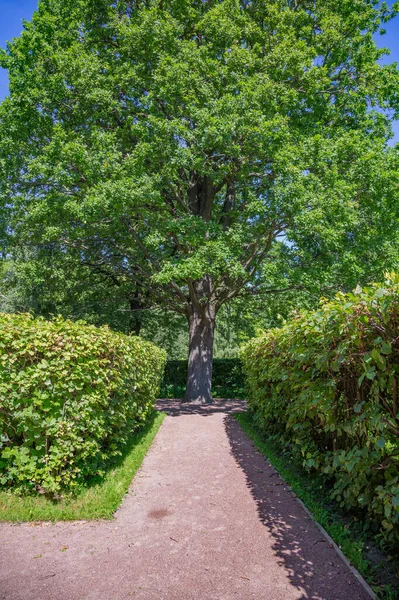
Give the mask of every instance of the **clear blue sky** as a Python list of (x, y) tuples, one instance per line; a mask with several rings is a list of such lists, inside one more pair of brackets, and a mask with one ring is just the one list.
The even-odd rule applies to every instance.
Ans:
[[(30, 20), (34, 11), (38, 4), (38, 0), (0, 0), (0, 46), (5, 46), (6, 42), (14, 37), (19, 35), (22, 29), (22, 19)], [(389, 48), (391, 51), (390, 57), (385, 57), (384, 62), (399, 62), (399, 16), (386, 25), (387, 34), (377, 40), (379, 45)], [(7, 74), (4, 70), (0, 69), (0, 100), (6, 96), (8, 91), (8, 83)], [(399, 141), (399, 121), (394, 124), (395, 137), (395, 141)], [(387, 3), (392, 4), (392, 0)]]

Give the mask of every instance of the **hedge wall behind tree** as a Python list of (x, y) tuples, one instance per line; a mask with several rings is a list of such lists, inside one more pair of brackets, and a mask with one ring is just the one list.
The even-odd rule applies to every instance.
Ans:
[[(213, 368), (212, 393), (215, 398), (241, 398), (245, 397), (245, 380), (240, 359), (213, 359)], [(166, 398), (182, 398), (186, 387), (187, 371), (187, 360), (169, 360), (166, 365), (164, 377), (161, 387), (160, 396)]]

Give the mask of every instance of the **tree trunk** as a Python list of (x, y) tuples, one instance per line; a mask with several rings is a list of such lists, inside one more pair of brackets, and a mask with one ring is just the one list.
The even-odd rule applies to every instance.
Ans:
[(141, 298), (139, 292), (136, 292), (130, 296), (129, 300), (130, 310), (131, 310), (130, 317), (130, 332), (138, 336), (140, 335), (142, 320), (142, 311), (141, 313), (142, 305)]
[(189, 350), (187, 383), (184, 402), (190, 402), (198, 404), (212, 403), (211, 387), (212, 383), (212, 372), (213, 352), (215, 321), (216, 316), (214, 308), (210, 306), (199, 307), (193, 304), (190, 308), (189, 319)]

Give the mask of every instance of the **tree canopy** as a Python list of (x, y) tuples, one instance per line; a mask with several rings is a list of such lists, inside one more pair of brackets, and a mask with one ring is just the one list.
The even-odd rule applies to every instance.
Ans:
[(0, 191), (6, 223), (4, 237), (60, 254), (128, 290), (144, 306), (157, 306), (187, 316), (190, 332), (190, 354), (187, 399), (209, 400), (214, 326), (218, 309), (233, 299), (282, 289), (337, 286), (337, 282), (367, 278), (374, 268), (391, 267), (397, 256), (395, 240), (398, 220), (398, 152), (386, 145), (392, 135), (390, 121), (399, 111), (397, 65), (383, 66), (378, 62), (383, 53), (372, 38), (397, 11), (372, 0), (135, 0), (41, 0), (32, 20), (1, 56), (1, 64), (10, 72), (10, 96), (0, 105)]

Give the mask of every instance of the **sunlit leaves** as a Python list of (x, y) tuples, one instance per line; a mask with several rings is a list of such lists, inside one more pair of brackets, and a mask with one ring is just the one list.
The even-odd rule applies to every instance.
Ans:
[(35, 319), (30, 315), (3, 315), (0, 321), (0, 485), (54, 493), (73, 488), (91, 475), (99, 474), (106, 460), (118, 455), (131, 434), (151, 413), (165, 363), (165, 353), (153, 345), (138, 338), (110, 332), (109, 328), (96, 328), (81, 321), (74, 323), (58, 318), (53, 321)]
[(399, 527), (399, 510), (395, 499), (399, 490), (397, 477), (399, 436), (398, 391), (399, 363), (397, 336), (399, 325), (399, 276), (391, 273), (383, 284), (375, 284), (363, 290), (359, 285), (353, 293), (339, 294), (330, 301), (322, 300), (318, 311), (302, 311), (294, 314), (283, 327), (266, 332), (263, 336), (248, 343), (241, 353), (251, 390), (250, 407), (258, 423), (271, 434), (278, 434), (289, 442), (295, 454), (301, 457), (306, 468), (319, 470), (331, 477), (334, 484), (332, 496), (348, 509), (366, 508), (369, 518), (379, 524), (384, 537), (393, 543)]
[(220, 306), (235, 296), (262, 288), (296, 286), (338, 289), (398, 264), (397, 233), (398, 150), (386, 148), (392, 125), (382, 109), (398, 110), (398, 77), (396, 68), (381, 66), (372, 35), (395, 11), (359, 0), (336, 2), (320, 0), (309, 10), (308, 2), (222, 0), (210, 2), (165, 0), (135, 3), (77, 0), (42, 1), (33, 19), (1, 55), (1, 64), (9, 69), (11, 95), (0, 107), (0, 198), (4, 244), (51, 249), (57, 257), (69, 256), (59, 266), (75, 262), (84, 268), (98, 269), (116, 285), (143, 289), (149, 304), (187, 314), (197, 280), (212, 277), (208, 302)]

